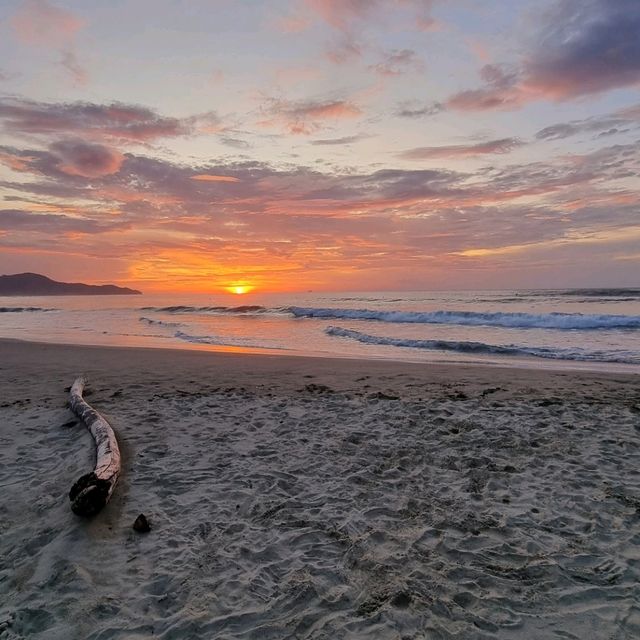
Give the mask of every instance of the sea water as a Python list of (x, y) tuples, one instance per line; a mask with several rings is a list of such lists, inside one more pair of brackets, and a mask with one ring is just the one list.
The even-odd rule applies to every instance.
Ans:
[(460, 362), (519, 366), (640, 372), (640, 289), (577, 289), (567, 290), (327, 293), (180, 295), (0, 297), (0, 337), (73, 344), (181, 348), (427, 362)]

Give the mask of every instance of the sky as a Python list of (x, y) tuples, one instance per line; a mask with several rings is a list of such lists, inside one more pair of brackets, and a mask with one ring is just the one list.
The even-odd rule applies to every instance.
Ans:
[(237, 286), (265, 292), (597, 287), (640, 286), (640, 0), (15, 0), (1, 0), (0, 5), (0, 274), (34, 271), (59, 280), (123, 284), (151, 292), (215, 292)]

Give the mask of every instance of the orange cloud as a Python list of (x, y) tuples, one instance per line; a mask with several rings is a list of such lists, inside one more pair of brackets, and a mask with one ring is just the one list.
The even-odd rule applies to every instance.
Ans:
[(241, 182), (239, 178), (231, 176), (216, 175), (206, 174), (198, 174), (190, 177), (193, 180), (208, 182), (221, 182), (234, 183)]

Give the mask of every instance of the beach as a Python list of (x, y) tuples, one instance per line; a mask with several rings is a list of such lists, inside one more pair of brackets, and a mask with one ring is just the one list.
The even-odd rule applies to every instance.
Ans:
[[(635, 374), (420, 363), (137, 348), (77, 346), (0, 340), (0, 640), (284, 638), (477, 639), (502, 638), (624, 639), (640, 637), (640, 376)], [(95, 451), (90, 434), (67, 408), (67, 389), (81, 372), (89, 377), (86, 400), (114, 426), (122, 453), (122, 475), (109, 504), (91, 520), (72, 514), (67, 494), (75, 479), (93, 468)], [(152, 531), (138, 534), (131, 526), (140, 512), (148, 517)]]

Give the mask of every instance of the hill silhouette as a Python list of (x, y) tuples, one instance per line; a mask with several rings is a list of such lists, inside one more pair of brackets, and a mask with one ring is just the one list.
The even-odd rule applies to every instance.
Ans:
[(68, 283), (55, 281), (43, 275), (34, 273), (20, 273), (22, 274), (4, 275), (0, 276), (0, 296), (15, 296), (64, 295), (134, 295), (141, 294), (140, 291), (110, 284), (106, 285), (92, 285), (81, 283)]

